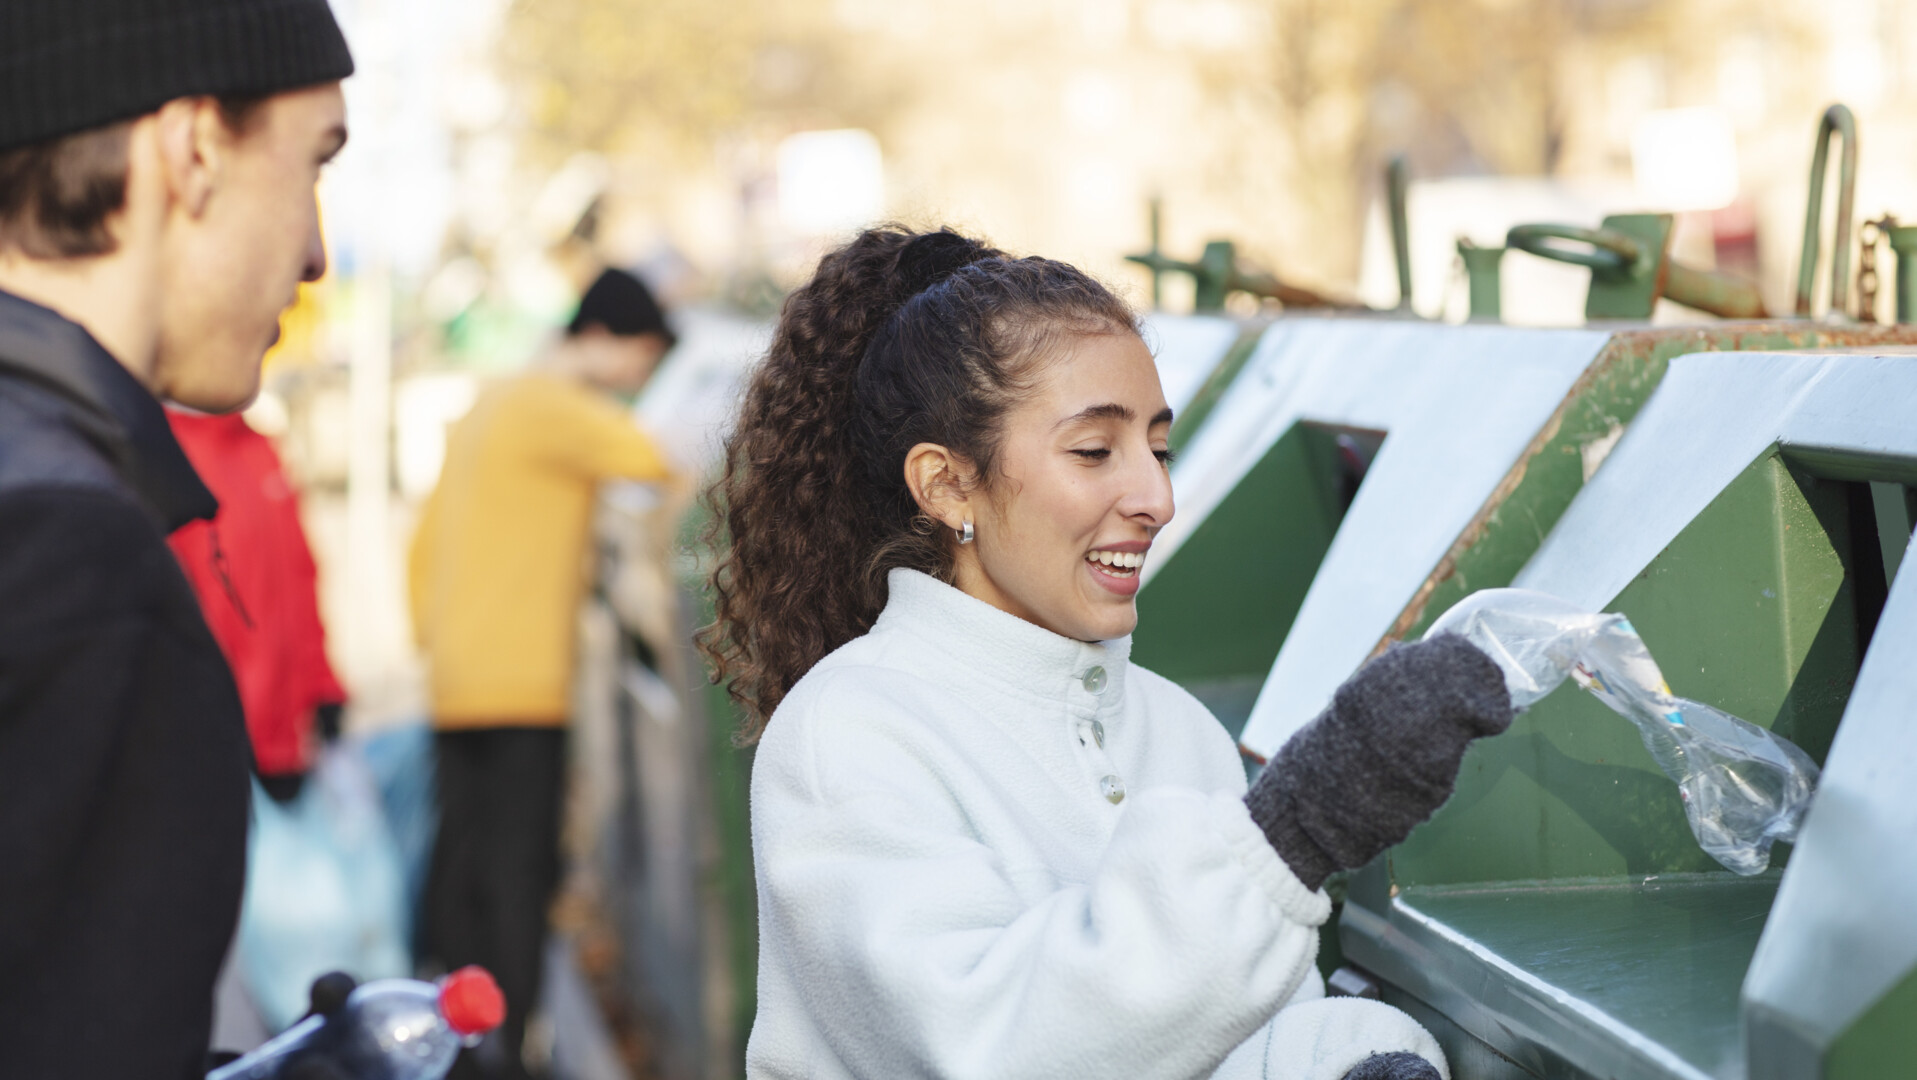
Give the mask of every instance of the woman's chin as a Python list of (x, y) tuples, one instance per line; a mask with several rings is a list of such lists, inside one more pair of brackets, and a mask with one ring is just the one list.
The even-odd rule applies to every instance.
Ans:
[(1134, 632), (1137, 622), (1135, 613), (1128, 612), (1126, 617), (1121, 619), (1107, 618), (1098, 621), (1091, 628), (1092, 632), (1083, 636), (1080, 640), (1091, 641), (1106, 641), (1124, 637)]
[(1130, 598), (1119, 599), (1108, 595), (1087, 597), (1088, 602), (1082, 605), (1072, 621), (1074, 625), (1063, 635), (1086, 641), (1102, 641), (1123, 637), (1133, 632), (1138, 620), (1135, 606)]

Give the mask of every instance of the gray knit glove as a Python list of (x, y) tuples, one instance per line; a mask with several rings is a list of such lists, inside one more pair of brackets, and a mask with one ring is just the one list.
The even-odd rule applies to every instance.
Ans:
[(1405, 1052), (1395, 1052), (1386, 1054), (1372, 1054), (1345, 1074), (1342, 1080), (1442, 1080), (1441, 1075), (1433, 1064), (1415, 1053)]
[(1245, 796), (1252, 815), (1281, 857), (1307, 887), (1316, 890), (1333, 871), (1361, 867), (1428, 818), (1449, 798), (1467, 746), (1473, 739), (1504, 732), (1514, 714), (1501, 668), (1477, 648), (1457, 635), (1446, 635), (1395, 647), (1366, 664), (1336, 691), (1331, 706), (1286, 742)]

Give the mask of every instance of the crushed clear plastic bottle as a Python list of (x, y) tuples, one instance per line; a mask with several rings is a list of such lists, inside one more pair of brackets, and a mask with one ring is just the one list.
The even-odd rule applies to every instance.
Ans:
[(324, 1076), (355, 1080), (443, 1080), (462, 1046), (470, 1046), (504, 1019), (504, 1000), (495, 982), (484, 969), (474, 966), (456, 971), (435, 983), (406, 979), (378, 980), (356, 987), (333, 1014), (310, 1016), (252, 1052), (210, 1073), (207, 1080), (288, 1080), (293, 1077)]
[(1726, 868), (1745, 876), (1766, 870), (1774, 841), (1794, 841), (1816, 790), (1820, 771), (1807, 754), (1784, 737), (1702, 703), (1674, 695), (1631, 622), (1622, 614), (1586, 612), (1558, 598), (1531, 590), (1491, 589), (1472, 594), (1437, 619), (1425, 636), (1458, 633), (1489, 655), (1502, 669), (1513, 705), (1521, 710), (1548, 695), (1568, 677), (1638, 727), (1643, 743), (1662, 771), (1677, 784), (1689, 825), (1701, 848)]

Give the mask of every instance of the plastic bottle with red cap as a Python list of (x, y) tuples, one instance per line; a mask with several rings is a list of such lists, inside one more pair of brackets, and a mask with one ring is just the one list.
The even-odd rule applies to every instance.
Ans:
[(210, 1073), (207, 1080), (440, 1080), (448, 1073), (461, 1046), (471, 1046), (505, 1019), (504, 997), (492, 977), (482, 968), (469, 965), (433, 983), (404, 979), (379, 980), (354, 987), (341, 976), (324, 976), (313, 985), (313, 1014), (248, 1054)]

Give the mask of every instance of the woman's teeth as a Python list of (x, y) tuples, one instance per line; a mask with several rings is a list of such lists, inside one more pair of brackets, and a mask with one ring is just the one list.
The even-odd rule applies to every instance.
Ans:
[(1145, 559), (1143, 553), (1100, 551), (1095, 550), (1087, 554), (1085, 558), (1089, 562), (1099, 564), (1104, 572), (1116, 577), (1129, 577), (1135, 575)]

